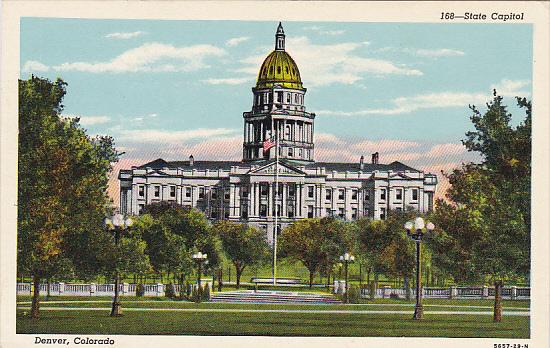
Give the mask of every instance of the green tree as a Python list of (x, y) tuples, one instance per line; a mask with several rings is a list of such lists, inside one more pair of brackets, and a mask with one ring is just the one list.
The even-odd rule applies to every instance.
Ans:
[[(520, 276), (527, 276), (530, 268), (530, 225), (531, 125), (531, 103), (523, 98), (517, 98), (518, 106), (526, 111), (525, 119), (516, 127), (511, 125), (512, 117), (495, 90), (493, 100), (487, 104), (487, 111), (483, 114), (474, 106), (470, 107), (473, 113), (471, 117), (475, 130), (467, 133), (463, 143), (469, 151), (479, 152), (483, 160), (479, 164), (469, 163), (447, 175), (451, 186), (446, 195), (449, 202), (439, 200), (436, 204), (437, 209), (435, 214), (436, 224), (442, 231), (442, 237), (433, 241), (434, 247), (440, 252), (444, 251), (450, 255), (436, 256), (441, 264), (447, 264), (447, 270), (460, 280), (460, 272), (452, 270), (453, 265), (463, 271), (465, 277), (487, 277), (498, 286), (505, 280)], [(501, 320), (495, 309), (495, 321)], [(495, 297), (495, 308), (501, 307)]]
[(352, 250), (351, 231), (350, 232), (351, 225), (333, 218), (313, 218), (296, 221), (282, 231), (280, 246), (286, 256), (292, 258), (299, 260), (309, 271), (309, 286), (312, 287), (314, 275), (322, 270), (332, 270), (337, 262), (339, 255), (345, 252)]
[(31, 316), (36, 319), (39, 315), (39, 288), (41, 281), (63, 273), (70, 269), (78, 273), (88, 274), (104, 266), (100, 256), (93, 255), (97, 262), (88, 263), (82, 260), (87, 259), (91, 248), (95, 245), (101, 249), (101, 245), (85, 242), (104, 235), (102, 221), (109, 209), (110, 201), (107, 195), (108, 175), (111, 169), (111, 162), (118, 160), (118, 154), (114, 148), (112, 138), (108, 137), (89, 138), (77, 119), (64, 119), (60, 115), (63, 108), (62, 101), (66, 93), (66, 83), (59, 78), (54, 82), (33, 76), (28, 80), (19, 80), (19, 131), (18, 186), (18, 272), (32, 275), (34, 289)]
[(214, 231), (220, 238), (223, 249), (228, 259), (232, 262), (235, 267), (236, 273), (236, 287), (240, 288), (240, 278), (245, 267), (254, 265), (262, 262), (267, 259), (269, 252), (268, 244), (265, 237), (265, 233), (255, 227), (229, 221), (222, 220), (215, 223), (213, 226)]

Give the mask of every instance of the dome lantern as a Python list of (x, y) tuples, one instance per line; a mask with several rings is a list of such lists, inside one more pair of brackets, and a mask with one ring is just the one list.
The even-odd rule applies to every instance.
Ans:
[(280, 51), (284, 51), (285, 49), (285, 36), (283, 28), (281, 22), (279, 22), (279, 25), (278, 25), (275, 37), (276, 37), (275, 44), (275, 50)]

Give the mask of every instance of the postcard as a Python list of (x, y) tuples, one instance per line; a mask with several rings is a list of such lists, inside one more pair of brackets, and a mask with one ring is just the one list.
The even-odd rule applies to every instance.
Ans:
[(2, 20), (2, 203), (1, 346), (144, 346), (154, 344), (173, 346), (311, 345), (392, 347), (403, 344), (412, 346), (522, 348), (549, 345), (548, 197), (548, 4), (540, 2), (215, 2), (5, 2)]

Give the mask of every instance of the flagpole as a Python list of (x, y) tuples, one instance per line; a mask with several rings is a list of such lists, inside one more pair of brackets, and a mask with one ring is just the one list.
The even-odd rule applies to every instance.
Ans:
[(278, 131), (275, 137), (275, 145), (276, 157), (275, 155), (276, 160), (275, 165), (275, 209), (274, 226), (273, 261), (273, 285), (276, 285), (277, 267), (277, 250), (278, 228), (278, 207), (277, 203), (278, 197), (278, 188), (279, 190), (278, 181), (278, 175), (279, 153), (279, 148)]

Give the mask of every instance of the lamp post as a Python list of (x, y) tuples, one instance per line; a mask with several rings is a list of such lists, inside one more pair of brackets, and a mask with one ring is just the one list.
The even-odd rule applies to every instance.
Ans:
[[(198, 285), (197, 291), (201, 291), (201, 279), (202, 265), (203, 261), (206, 265), (207, 261), (207, 253), (204, 254), (200, 251), (192, 255), (192, 257), (197, 263), (197, 287)], [(199, 300), (200, 302), (200, 297)]]
[(345, 282), (345, 286), (344, 303), (348, 303), (348, 288), (349, 290), (348, 281), (348, 264), (354, 262), (354, 256), (349, 253), (345, 253), (345, 254), (340, 256), (340, 261), (344, 262)]
[(119, 272), (118, 268), (119, 262), (119, 257), (118, 253), (119, 249), (120, 235), (123, 230), (128, 228), (132, 226), (133, 222), (129, 216), (126, 220), (122, 214), (114, 214), (113, 216), (104, 220), (104, 223), (107, 229), (114, 232), (115, 244), (117, 255), (116, 259), (115, 272), (115, 282), (114, 297), (112, 305), (112, 309), (110, 315), (113, 317), (122, 316), (122, 312), (121, 305), (119, 301)]
[(433, 223), (429, 222), (428, 221), (427, 225), (422, 217), (417, 217), (414, 221), (410, 221), (406, 222), (404, 226), (407, 232), (407, 236), (409, 236), (416, 244), (416, 302), (415, 311), (413, 317), (414, 320), (418, 320), (422, 319), (423, 313), (422, 298), (421, 275), (421, 244), (422, 240), (426, 233), (433, 231), (435, 227)]

